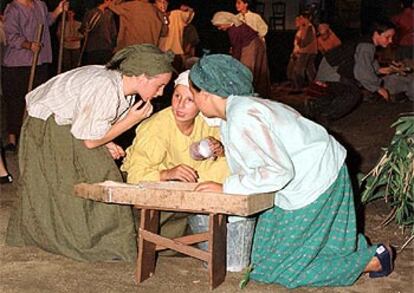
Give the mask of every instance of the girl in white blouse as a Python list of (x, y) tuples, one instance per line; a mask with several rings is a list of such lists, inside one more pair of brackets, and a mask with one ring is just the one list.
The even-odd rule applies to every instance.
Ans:
[[(107, 180), (122, 181), (122, 177), (113, 159), (118, 159), (124, 155), (124, 150), (111, 141), (116, 137), (149, 116), (152, 112), (151, 99), (161, 95), (165, 86), (171, 78), (173, 56), (163, 52), (152, 44), (130, 46), (118, 52), (106, 67), (93, 65), (79, 68), (59, 75), (40, 86), (26, 96), (28, 115), (23, 125), (19, 151), (19, 162), (21, 185), (16, 209), (12, 213), (8, 228), (6, 242), (11, 245), (34, 245), (50, 252), (64, 255), (79, 260), (118, 260), (131, 261), (135, 259), (136, 252), (134, 223), (130, 207), (113, 205), (85, 200), (72, 195), (74, 185), (81, 182), (93, 183)], [(134, 105), (134, 94), (139, 94), (143, 100)]]

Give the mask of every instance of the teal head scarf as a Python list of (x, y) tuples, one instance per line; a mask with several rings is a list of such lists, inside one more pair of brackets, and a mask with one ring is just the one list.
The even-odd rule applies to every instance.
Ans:
[(213, 54), (202, 57), (191, 69), (190, 74), (190, 79), (193, 84), (199, 88), (213, 94), (226, 98), (231, 95), (236, 95), (243, 96), (252, 95), (254, 90), (252, 85), (253, 77), (250, 70), (236, 59), (228, 55), (222, 54)]
[(107, 68), (120, 70), (124, 75), (131, 76), (138, 76), (142, 74), (145, 74), (149, 76), (154, 76), (163, 73), (173, 72), (174, 70), (172, 63), (174, 56), (172, 52), (165, 53), (155, 46), (151, 44), (141, 44), (129, 46), (119, 51), (115, 54), (107, 65)]

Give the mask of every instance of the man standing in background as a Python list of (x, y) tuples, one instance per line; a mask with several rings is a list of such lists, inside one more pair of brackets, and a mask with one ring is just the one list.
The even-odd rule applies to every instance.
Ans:
[(148, 43), (158, 46), (160, 38), (165, 33), (168, 28), (162, 21), (163, 17), (162, 13), (152, 4), (145, 0), (137, 0), (124, 2), (117, 0), (109, 4), (109, 9), (119, 16), (120, 25), (117, 40), (116, 52), (117, 51), (129, 45)]

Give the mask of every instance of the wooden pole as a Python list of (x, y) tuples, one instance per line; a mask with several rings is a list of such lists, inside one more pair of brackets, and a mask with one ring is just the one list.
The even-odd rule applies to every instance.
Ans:
[(78, 67), (82, 65), (82, 61), (84, 53), (88, 40), (88, 36), (89, 32), (85, 30), (84, 35), (83, 43), (81, 49), (79, 56), (78, 64), (77, 65)]
[[(32, 65), (30, 74), (28, 88), (28, 92), (29, 92), (33, 89), (33, 85), (35, 76), (36, 68), (41, 48), (38, 50), (40, 51), (34, 52), (32, 61)], [(42, 38), (44, 27), (44, 25), (43, 24), (39, 24), (37, 30), (35, 42), (40, 43)]]
[(63, 56), (64, 46), (65, 33), (66, 21), (66, 10), (63, 10), (62, 15), (61, 25), (60, 40), (59, 48), (58, 63), (57, 74), (60, 74), (62, 71)]
[(102, 16), (102, 13), (98, 11), (90, 18), (85, 27), (83, 44), (82, 45), (78, 62), (78, 64), (76, 65), (80, 66), (82, 65), (82, 61), (83, 57), (86, 47), (88, 40), (89, 33), (93, 30), (99, 21)]

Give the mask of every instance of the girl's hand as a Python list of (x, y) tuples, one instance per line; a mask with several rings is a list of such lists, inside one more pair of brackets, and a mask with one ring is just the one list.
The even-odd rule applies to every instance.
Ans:
[(378, 69), (378, 72), (383, 75), (387, 75), (392, 73), (395, 72), (392, 67), (388, 66), (390, 67), (382, 67)]
[(213, 153), (215, 158), (220, 157), (224, 157), (225, 154), (224, 149), (224, 148), (221, 142), (215, 138), (211, 136), (208, 137), (208, 142), (209, 146)]
[(69, 1), (63, 0), (62, 1), (61, 0), (55, 10), (57, 14), (59, 14), (63, 12), (64, 11), (68, 11), (69, 9)]
[(390, 95), (387, 89), (386, 89), (382, 87), (376, 92), (386, 101), (389, 102), (391, 99)]
[(42, 46), (41, 43), (37, 42), (30, 42), (30, 50), (34, 53), (38, 52), (40, 51)]
[(64, 10), (67, 11), (69, 10), (69, 1), (63, 0), (62, 0), (55, 9), (52, 13), (52, 16), (55, 20)]
[(206, 182), (200, 183), (195, 189), (195, 191), (204, 192), (219, 192), (219, 193), (223, 192), (223, 189), (222, 184), (210, 181), (208, 181)]
[(110, 142), (105, 145), (108, 149), (113, 159), (117, 160), (125, 156), (125, 151), (118, 145), (112, 142)]
[[(153, 107), (149, 101), (145, 102), (141, 100), (135, 104), (131, 107), (125, 119), (128, 119), (131, 123), (131, 125), (134, 125), (149, 117), (152, 113), (153, 111)], [(139, 110), (139, 108), (144, 102), (145, 104)]]
[(184, 164), (180, 164), (170, 169), (162, 170), (160, 173), (160, 177), (161, 181), (176, 180), (183, 182), (197, 182), (199, 176), (198, 175), (197, 171), (191, 167)]

